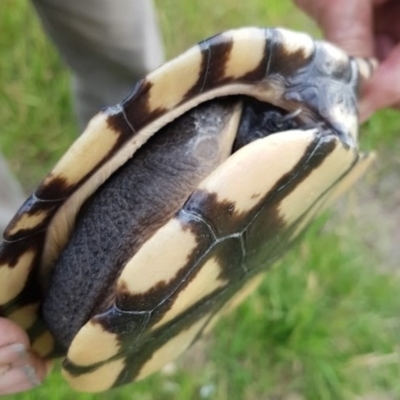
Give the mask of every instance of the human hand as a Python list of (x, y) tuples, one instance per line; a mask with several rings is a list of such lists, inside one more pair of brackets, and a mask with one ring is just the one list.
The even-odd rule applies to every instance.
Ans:
[(49, 364), (38, 356), (29, 351), (30, 344), (28, 336), (21, 328), (11, 321), (4, 318), (0, 318), (0, 396), (3, 395), (24, 391), (40, 384), (46, 375), (49, 368)]
[(295, 0), (293, 1), (316, 21), (322, 30), (327, 40), (331, 41), (353, 56), (366, 57), (376, 57), (381, 62), (372, 79), (366, 83), (362, 90), (362, 94), (359, 107), (361, 121), (365, 120), (373, 113), (379, 109), (390, 107), (400, 108), (400, 0)]

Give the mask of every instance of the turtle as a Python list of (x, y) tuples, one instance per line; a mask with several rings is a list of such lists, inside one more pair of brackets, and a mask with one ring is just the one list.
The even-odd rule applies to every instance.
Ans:
[(245, 27), (223, 32), (203, 41), (155, 70), (136, 83), (130, 95), (119, 104), (102, 109), (21, 207), (6, 229), (0, 249), (0, 314), (16, 322), (28, 332), (34, 351), (46, 358), (64, 357), (62, 368), (65, 379), (78, 391), (99, 392), (147, 377), (177, 357), (202, 335), (210, 331), (219, 318), (240, 303), (260, 283), (265, 271), (295, 243), (316, 215), (361, 175), (372, 161), (373, 155), (358, 150), (358, 93), (360, 85), (371, 76), (375, 67), (373, 60), (350, 57), (333, 45), (284, 28)]

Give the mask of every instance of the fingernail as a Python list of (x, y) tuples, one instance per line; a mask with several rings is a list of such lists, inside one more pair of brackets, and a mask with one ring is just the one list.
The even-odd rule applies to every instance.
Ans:
[[(4, 377), (4, 379), (9, 380), (10, 378), (10, 374), (12, 373), (16, 380), (22, 379), (21, 373), (26, 377), (25, 378), (31, 386), (36, 386), (40, 384), (40, 381), (34, 368), (34, 367), (28, 364), (29, 360), (29, 354), (25, 345), (23, 344), (18, 343), (14, 344), (11, 344), (0, 348), (0, 379)], [(16, 371), (13, 374), (12, 371)], [(17, 372), (19, 369), (20, 373)], [(18, 378), (19, 375), (21, 378)]]
[(0, 347), (0, 364), (11, 364), (25, 361), (28, 357), (27, 347), (23, 344), (18, 343), (16, 344), (11, 344), (6, 346)]
[(32, 386), (37, 386), (41, 383), (34, 368), (30, 365), (28, 364), (26, 364), (22, 366), (21, 369), (25, 375)]
[(1, 395), (6, 394), (16, 393), (22, 391), (27, 390), (41, 384), (37, 376), (33, 367), (27, 364), (24, 365), (19, 367), (10, 367), (0, 378), (0, 391)]

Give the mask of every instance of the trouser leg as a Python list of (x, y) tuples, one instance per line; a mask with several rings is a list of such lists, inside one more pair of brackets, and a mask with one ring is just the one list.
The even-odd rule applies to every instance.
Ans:
[(71, 69), (76, 111), (81, 127), (85, 126), (92, 116), (102, 107), (116, 104), (128, 95), (135, 82), (164, 61), (163, 49), (153, 4), (150, 0), (32, 0), (43, 23), (44, 28), (58, 48), (62, 57)]

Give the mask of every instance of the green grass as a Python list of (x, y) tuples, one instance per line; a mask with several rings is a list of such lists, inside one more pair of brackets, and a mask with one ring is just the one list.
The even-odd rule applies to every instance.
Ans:
[[(94, 399), (239, 399), (311, 399), (365, 399), (375, 393), (400, 398), (400, 366), (399, 337), (400, 286), (398, 270), (389, 268), (385, 253), (375, 246), (374, 227), (365, 228), (361, 222), (367, 209), (357, 193), (352, 193), (338, 208), (340, 213), (319, 220), (305, 237), (300, 246), (268, 273), (262, 287), (231, 316), (221, 321), (212, 334), (176, 363), (177, 367), (137, 384), (96, 396), (73, 394), (62, 380), (57, 367), (44, 385), (30, 392), (10, 397), (17, 399)], [(27, 190), (31, 190), (78, 134), (72, 110), (67, 73), (52, 46), (43, 35), (33, 12), (25, 0), (3, 0), (0, 4), (0, 122), (0, 147), (9, 160), (13, 170)], [(159, 10), (168, 56), (172, 57), (199, 40), (229, 28), (247, 25), (280, 25), (315, 32), (315, 27), (286, 1), (253, 0), (245, 3), (233, 0), (192, 2), (186, 1), (158, 0)], [(363, 190), (369, 203), (390, 204), (391, 192), (387, 190), (385, 199), (377, 198), (377, 185), (382, 183), (399, 162), (399, 141), (396, 136), (400, 128), (400, 119), (394, 111), (386, 111), (374, 117), (363, 129), (362, 142), (364, 148), (377, 148), (384, 156), (379, 161), (377, 171), (369, 175)], [(385, 206), (382, 212), (372, 218), (375, 224), (384, 226), (386, 220), (393, 217)]]

